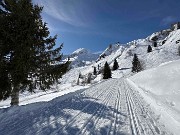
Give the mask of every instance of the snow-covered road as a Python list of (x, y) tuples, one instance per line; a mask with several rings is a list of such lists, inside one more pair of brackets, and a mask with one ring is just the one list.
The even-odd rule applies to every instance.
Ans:
[(0, 135), (68, 135), (74, 135), (78, 134), (83, 135), (158, 135), (162, 134), (164, 135), (169, 134), (165, 129), (165, 127), (158, 122), (158, 117), (151, 111), (149, 107), (142, 98), (137, 91), (133, 90), (126, 80), (127, 79), (110, 79), (94, 86), (88, 89), (81, 90), (73, 93), (70, 93), (61, 97), (56, 98), (51, 101), (47, 102), (34, 103), (29, 105), (11, 108), (0, 109)]

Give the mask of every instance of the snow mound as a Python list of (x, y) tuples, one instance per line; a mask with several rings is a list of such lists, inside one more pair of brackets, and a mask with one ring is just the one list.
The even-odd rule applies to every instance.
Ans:
[(143, 71), (131, 77), (130, 78), (130, 79), (139, 89), (146, 100), (146, 101), (150, 103), (152, 107), (156, 110), (157, 113), (160, 113), (161, 117), (161, 121), (175, 134), (179, 134), (180, 130), (180, 107), (179, 109), (180, 103), (180, 82), (179, 84), (180, 76), (180, 60), (176, 60), (176, 61), (169, 62), (162, 64), (158, 67)]
[(156, 68), (151, 68), (153, 69), (146, 70), (135, 75), (130, 78), (133, 80), (139, 85), (143, 88), (150, 91), (154, 94), (159, 95), (167, 95), (180, 94), (180, 83), (176, 80), (180, 80), (180, 60), (176, 60), (178, 61), (169, 62), (165, 64), (163, 64)]

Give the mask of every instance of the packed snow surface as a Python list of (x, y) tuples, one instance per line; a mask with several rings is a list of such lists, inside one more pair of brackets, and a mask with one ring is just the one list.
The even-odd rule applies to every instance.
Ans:
[(156, 116), (144, 101), (137, 91), (134, 91), (125, 79), (110, 79), (87, 89), (83, 89), (54, 99), (48, 102), (44, 102), (36, 103), (18, 107), (3, 109), (0, 110), (0, 134), (5, 135), (74, 135), (78, 134), (83, 135), (95, 134), (100, 135), (116, 135), (153, 135), (160, 134), (169, 135), (169, 131), (165, 130), (164, 126), (159, 123)]

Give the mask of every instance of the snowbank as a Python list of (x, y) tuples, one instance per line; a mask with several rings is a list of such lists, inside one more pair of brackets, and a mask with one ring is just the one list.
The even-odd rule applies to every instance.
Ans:
[(177, 61), (170, 62), (163, 64), (162, 64), (156, 68), (150, 69), (139, 73), (131, 77), (130, 78), (129, 82), (131, 83), (134, 88), (138, 89), (141, 93), (145, 99), (157, 113), (161, 116), (160, 119), (167, 127), (172, 132), (177, 135), (179, 134), (180, 130), (180, 107), (179, 109), (180, 103), (180, 82), (179, 84), (180, 76), (180, 60), (175, 60)]

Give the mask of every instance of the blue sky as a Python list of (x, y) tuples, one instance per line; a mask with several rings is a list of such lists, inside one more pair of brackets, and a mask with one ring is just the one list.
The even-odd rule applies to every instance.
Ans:
[(105, 49), (109, 44), (118, 42), (122, 43), (126, 43), (135, 39), (144, 38), (154, 32), (167, 28), (169, 28), (171, 23), (175, 22), (180, 21), (180, 0), (33, 0), (33, 2), (38, 4), (44, 7), (42, 15), (44, 21), (48, 23), (48, 26), (52, 36), (53, 35), (58, 34), (57, 44), (65, 43), (62, 51), (64, 54), (68, 54), (72, 52), (78, 48), (86, 48), (94, 52), (97, 52)]

